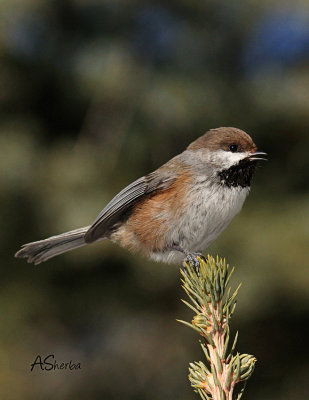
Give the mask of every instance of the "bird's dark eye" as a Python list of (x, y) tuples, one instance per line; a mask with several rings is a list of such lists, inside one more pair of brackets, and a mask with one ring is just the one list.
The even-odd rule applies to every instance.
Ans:
[(229, 146), (229, 150), (234, 153), (235, 152), (237, 152), (238, 148), (239, 147), (235, 144), (233, 144)]

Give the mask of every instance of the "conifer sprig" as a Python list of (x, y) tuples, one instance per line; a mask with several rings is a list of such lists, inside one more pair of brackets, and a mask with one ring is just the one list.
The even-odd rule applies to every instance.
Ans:
[[(191, 302), (181, 300), (196, 314), (191, 322), (178, 321), (192, 328), (200, 334), (204, 340), (201, 345), (207, 361), (207, 367), (202, 361), (190, 363), (189, 372), (189, 378), (191, 385), (203, 400), (232, 400), (235, 386), (239, 382), (244, 382), (252, 375), (256, 361), (253, 355), (235, 353), (238, 334), (237, 332), (234, 339), (230, 344), (230, 320), (235, 310), (237, 294), (241, 285), (232, 293), (229, 285), (230, 279), (234, 269), (230, 269), (225, 260), (208, 256), (207, 260), (199, 259), (200, 265), (198, 270), (188, 262), (185, 270), (181, 270), (183, 287)], [(240, 399), (244, 390), (244, 386), (236, 398), (236, 400)]]

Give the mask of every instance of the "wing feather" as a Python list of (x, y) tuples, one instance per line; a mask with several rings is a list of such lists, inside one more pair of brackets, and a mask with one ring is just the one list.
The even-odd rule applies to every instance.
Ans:
[(138, 179), (119, 192), (105, 207), (98, 216), (85, 235), (85, 241), (89, 243), (104, 237), (107, 237), (110, 232), (118, 223), (122, 221), (124, 216), (130, 208), (145, 196), (156, 191), (166, 189), (174, 182), (176, 178), (175, 176), (171, 177), (164, 173), (164, 169), (160, 173), (156, 171)]

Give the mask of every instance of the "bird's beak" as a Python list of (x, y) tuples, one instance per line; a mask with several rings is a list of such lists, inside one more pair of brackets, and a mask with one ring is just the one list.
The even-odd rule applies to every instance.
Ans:
[(256, 152), (255, 152), (251, 154), (247, 157), (250, 161), (266, 160), (268, 159), (260, 156), (267, 156), (267, 153), (259, 151), (258, 151)]

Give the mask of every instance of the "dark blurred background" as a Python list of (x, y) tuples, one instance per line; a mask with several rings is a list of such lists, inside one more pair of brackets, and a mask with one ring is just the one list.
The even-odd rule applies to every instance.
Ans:
[[(307, 342), (309, 331), (309, 222), (309, 5), (307, 1), (283, 2), (272, 0), (233, 2), (186, 0), (153, 1), (103, 0), (3, 0), (0, 5), (0, 185), (1, 222), (0, 343), (1, 397), (7, 400), (24, 399), (176, 399), (184, 400), (196, 398), (187, 380), (188, 362), (204, 359), (195, 332), (176, 323), (176, 318), (191, 320), (192, 313), (179, 300), (183, 298), (178, 267), (152, 263), (107, 242), (97, 244), (51, 260), (37, 267), (12, 257), (21, 244), (89, 224), (108, 201), (125, 185), (156, 168), (183, 149), (206, 130), (220, 126), (236, 126), (250, 133), (261, 150), (269, 152), (269, 161), (259, 168), (249, 197), (242, 212), (208, 251), (223, 256), (236, 267), (232, 283), (243, 282), (232, 327), (240, 331), (238, 351), (254, 354), (258, 359), (255, 372), (248, 385), (245, 397), (254, 400), (304, 399), (309, 397), (309, 354)], [(81, 371), (30, 372), (30, 365), (38, 355), (54, 354), (57, 362), (81, 362)]]

